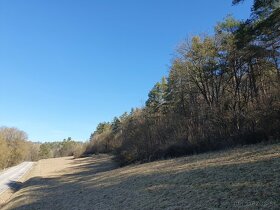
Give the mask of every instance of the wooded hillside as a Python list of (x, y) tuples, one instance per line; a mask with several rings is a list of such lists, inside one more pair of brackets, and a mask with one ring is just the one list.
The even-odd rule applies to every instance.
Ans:
[[(280, 28), (280, 14), (279, 1), (270, 0), (266, 1), (255, 0), (250, 19), (244, 22), (236, 20), (229, 16), (216, 25), (214, 35), (193, 36), (179, 45), (174, 59), (170, 68), (169, 75), (154, 85), (150, 93), (145, 107), (133, 109), (130, 113), (125, 113), (110, 122), (99, 123), (95, 132), (91, 134), (90, 143), (86, 152), (112, 152), (116, 154), (121, 163), (126, 164), (137, 161), (148, 161), (164, 157), (170, 157), (196, 153), (230, 147), (239, 144), (249, 144), (263, 141), (279, 139), (280, 135), (280, 72), (279, 66)], [(232, 4), (238, 4), (241, 0), (234, 0)]]

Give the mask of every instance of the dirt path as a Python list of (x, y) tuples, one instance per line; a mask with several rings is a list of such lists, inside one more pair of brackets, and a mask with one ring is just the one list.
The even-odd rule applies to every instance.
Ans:
[(110, 156), (103, 156), (74, 160), (70, 158), (63, 158), (43, 160), (39, 162), (30, 175), (30, 179), (24, 183), (22, 189), (16, 192), (12, 198), (3, 209), (28, 209), (64, 210), (79, 209), (83, 210), (92, 209), (193, 209), (226, 209), (280, 209), (280, 144), (273, 145), (260, 145), (213, 153), (209, 153), (195, 156), (159, 161), (151, 163), (118, 168), (112, 161)]

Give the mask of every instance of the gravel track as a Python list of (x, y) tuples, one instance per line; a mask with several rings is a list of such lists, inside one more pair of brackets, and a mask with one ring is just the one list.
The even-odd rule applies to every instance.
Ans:
[(5, 170), (0, 173), (0, 194), (10, 188), (16, 187), (15, 185), (19, 179), (25, 175), (32, 167), (33, 166), (33, 162), (24, 162), (16, 166), (9, 168)]

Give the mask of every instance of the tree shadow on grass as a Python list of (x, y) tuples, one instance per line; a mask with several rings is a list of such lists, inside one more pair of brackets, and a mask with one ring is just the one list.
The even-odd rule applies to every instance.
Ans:
[(7, 184), (9, 188), (10, 189), (14, 192), (18, 191), (19, 190), (20, 190), (23, 185), (23, 183), (22, 182), (14, 181), (13, 182), (12, 180), (7, 183)]
[(94, 159), (82, 159), (74, 161), (72, 167), (73, 172), (60, 176), (49, 178), (34, 177), (23, 184), (19, 194), (12, 199), (3, 209), (44, 209), (48, 210), (53, 209), (103, 209), (205, 209), (278, 209), (280, 205), (279, 197), (280, 195), (280, 161), (278, 157), (267, 160), (262, 160), (250, 162), (236, 163), (205, 167), (200, 167), (193, 169), (184, 168), (184, 164), (180, 162), (181, 170), (173, 170), (172, 165), (176, 166), (176, 159), (163, 171), (153, 170), (153, 165), (150, 163), (147, 170), (145, 164), (131, 167), (120, 168), (108, 158)]

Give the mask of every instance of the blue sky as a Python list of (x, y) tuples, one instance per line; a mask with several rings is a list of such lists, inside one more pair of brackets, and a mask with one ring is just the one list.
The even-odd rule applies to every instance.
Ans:
[(197, 0), (193, 1), (187, 0), (69, 0), (0, 0), (0, 126), (11, 126), (16, 127), (28, 133), (30, 141), (48, 141), (61, 140), (69, 136), (78, 140), (86, 140), (99, 122), (111, 120), (114, 116), (118, 116), (134, 107), (142, 107), (146, 101), (148, 92), (161, 77), (168, 74), (168, 67), (173, 56), (177, 45), (188, 36), (204, 33), (212, 33), (214, 25), (229, 13), (240, 20), (249, 17), (252, 0), (248, 0), (240, 6), (231, 6), (231, 0)]

